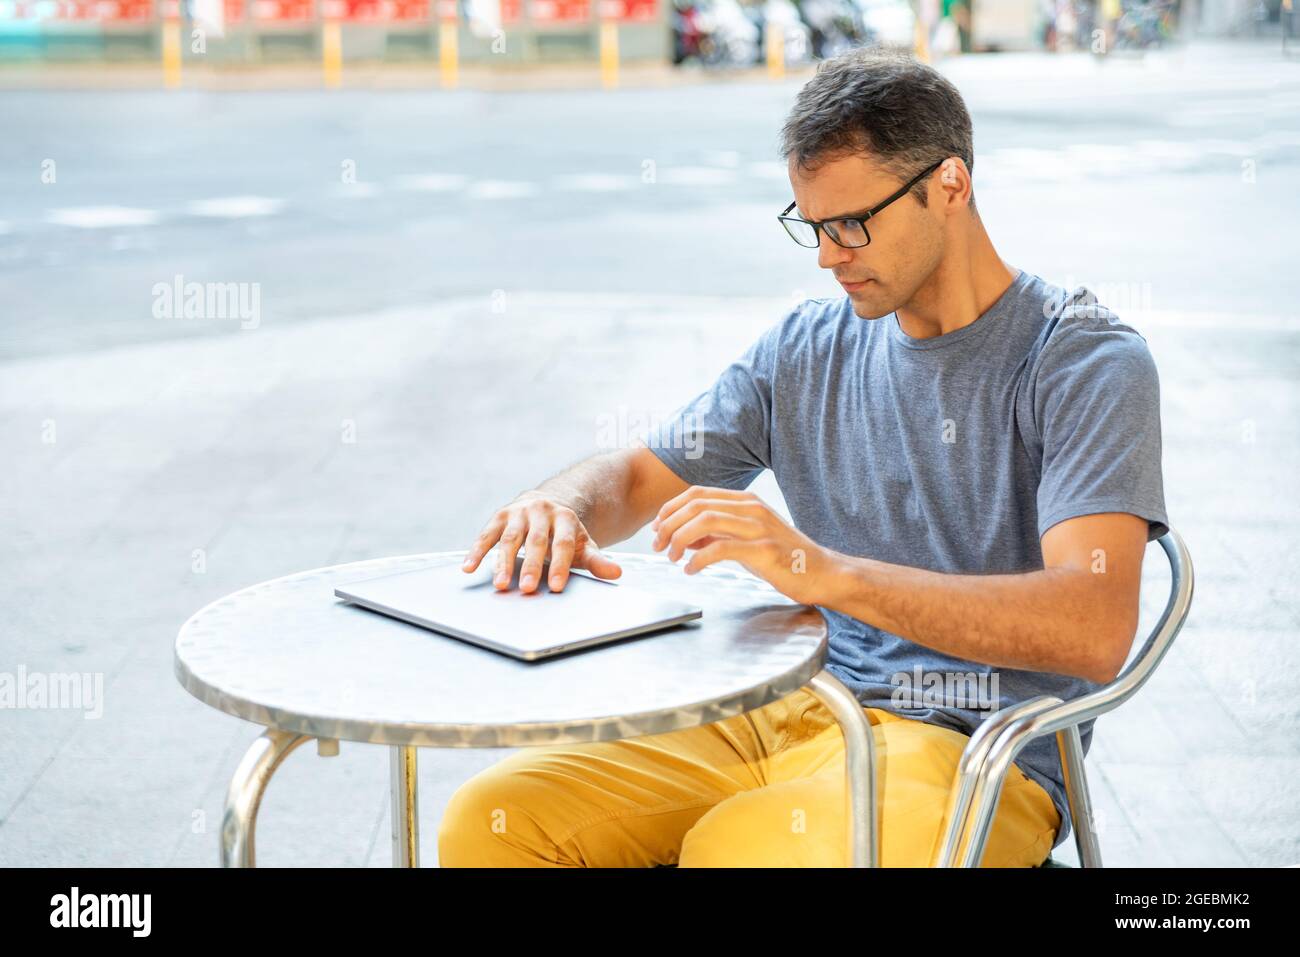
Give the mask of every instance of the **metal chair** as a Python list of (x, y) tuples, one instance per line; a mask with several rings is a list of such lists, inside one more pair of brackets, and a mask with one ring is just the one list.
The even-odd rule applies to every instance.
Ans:
[[(1061, 758), (1069, 812), (1082, 867), (1102, 867), (1102, 863), (1086, 779), (1079, 724), (1117, 708), (1134, 695), (1156, 669), (1186, 621), (1193, 593), (1194, 573), (1191, 558), (1180, 536), (1172, 529), (1158, 539), (1171, 565), (1170, 595), (1162, 615), (1137, 655), (1114, 681), (1093, 692), (1067, 702), (1052, 696), (1041, 696), (995, 713), (978, 727), (960, 758), (948, 807), (948, 824), (931, 866), (978, 867), (982, 860), (1003, 781), (1013, 760), (1026, 745), (1045, 734), (1055, 733)], [(1048, 857), (1043, 866), (1066, 866)]]

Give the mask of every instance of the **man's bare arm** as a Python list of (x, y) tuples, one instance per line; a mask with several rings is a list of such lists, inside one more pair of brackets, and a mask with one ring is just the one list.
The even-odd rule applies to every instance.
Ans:
[(628, 539), (647, 523), (663, 503), (689, 486), (645, 447), (639, 446), (596, 455), (582, 461), (522, 494), (540, 495), (571, 508), (599, 546), (608, 546)]
[(1147, 540), (1147, 521), (1124, 512), (1072, 518), (1055, 526), (1042, 537), (1045, 569), (1028, 573), (995, 575), (953, 575), (851, 557), (828, 589), (826, 606), (953, 656), (999, 666), (1074, 675), (1104, 684), (1119, 673), (1130, 649), (1137, 626), (1141, 563)]
[(640, 529), (663, 503), (689, 486), (641, 443), (629, 448), (591, 456), (522, 494), (495, 513), (471, 546), (462, 569), (471, 573), (490, 549), (500, 544), (494, 583), (498, 589), (507, 589), (520, 547), (525, 551), (520, 577), (520, 591), (531, 592), (539, 586), (544, 562), (549, 562), (549, 586), (560, 591), (567, 581), (570, 568), (583, 568), (602, 578), (616, 578), (622, 568), (599, 552), (600, 547), (623, 541)]
[(1041, 537), (1044, 569), (1016, 574), (972, 575), (941, 573), (842, 554), (819, 544), (788, 523), (752, 493), (694, 485), (664, 504), (653, 523), (657, 533), (653, 547), (675, 562), (688, 550), (694, 551), (684, 569), (690, 575), (719, 560), (735, 560), (796, 601), (833, 610), (959, 658), (1005, 667), (1074, 675), (1102, 683), (1115, 677), (1127, 656), (1137, 627), (1140, 570), (1148, 534), (1147, 520), (1125, 512), (1085, 515), (1059, 522)]

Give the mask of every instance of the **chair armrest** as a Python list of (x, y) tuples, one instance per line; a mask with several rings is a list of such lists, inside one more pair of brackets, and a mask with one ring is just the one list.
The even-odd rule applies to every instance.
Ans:
[[(1078, 725), (1116, 708), (1131, 695), (1138, 685), (1126, 690), (1120, 679), (1094, 692), (1069, 701), (1042, 695), (1007, 710), (1008, 718), (992, 726), (992, 717), (977, 729), (976, 736), (989, 725), (989, 731), (977, 743), (975, 735), (962, 753), (952, 790), (947, 828), (933, 867), (973, 866), (974, 847), (981, 856), (1005, 776), (1017, 755), (1034, 740)], [(966, 852), (958, 860), (959, 842), (968, 830), (970, 834)]]
[(1050, 711), (1063, 703), (1059, 697), (1043, 695), (1033, 698), (1008, 708), (997, 711), (978, 726), (959, 759), (947, 807), (945, 831), (929, 866), (951, 867), (956, 858), (959, 839), (965, 831), (976, 794), (987, 773), (989, 752), (1003, 732), (1013, 723), (1026, 717)]

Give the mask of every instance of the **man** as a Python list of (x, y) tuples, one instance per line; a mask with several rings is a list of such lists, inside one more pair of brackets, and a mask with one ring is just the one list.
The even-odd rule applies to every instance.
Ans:
[[(515, 499), (492, 517), (466, 556), (467, 572), (498, 545), (497, 588), (505, 588), (522, 548), (521, 590), (534, 591), (548, 559), (551, 588), (562, 587), (572, 566), (612, 579), (622, 571), (598, 547), (624, 540), (653, 519), (656, 547), (691, 573), (720, 560), (734, 560), (796, 601), (818, 606), (829, 626), (828, 666), (865, 707), (885, 770), (880, 858), (883, 866), (929, 866), (942, 834), (948, 792), (967, 736), (993, 711), (1046, 693), (1070, 700), (1116, 677), (1136, 632), (1141, 564), (1146, 543), (1167, 531), (1162, 482), (1158, 380), (1145, 340), (1080, 287), (1070, 293), (1000, 259), (974, 206), (972, 128), (961, 96), (941, 74), (911, 58), (857, 53), (827, 61), (801, 91), (782, 133), (794, 198), (781, 223), (844, 286), (846, 297), (806, 300), (768, 330), (706, 390), (635, 447), (593, 457)], [(455, 793), (439, 830), (443, 866), (841, 866), (847, 863), (843, 744), (837, 723), (810, 691), (802, 690), (761, 709), (701, 727), (622, 741), (526, 749), (479, 773)], [(983, 863), (987, 866), (1037, 866), (1069, 832), (1059, 755), (1050, 736), (1027, 746), (1006, 778)], [(746, 489), (762, 469), (772, 469), (789, 507), (793, 527)], [(992, 704), (947, 692), (952, 676), (974, 677)], [(694, 426), (693, 442), (671, 441), (685, 422)]]

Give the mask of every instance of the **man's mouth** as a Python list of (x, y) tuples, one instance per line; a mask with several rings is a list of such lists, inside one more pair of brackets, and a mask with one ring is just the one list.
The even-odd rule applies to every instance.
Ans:
[(859, 282), (849, 282), (841, 279), (839, 282), (846, 291), (851, 293), (863, 289), (874, 280), (869, 279)]

